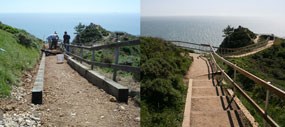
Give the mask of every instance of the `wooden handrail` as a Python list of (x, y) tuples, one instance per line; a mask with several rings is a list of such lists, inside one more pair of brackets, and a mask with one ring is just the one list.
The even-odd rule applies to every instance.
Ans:
[[(116, 81), (117, 70), (120, 70), (137, 74), (141, 73), (140, 72), (140, 68), (127, 65), (122, 65), (118, 64), (119, 56), (119, 48), (125, 46), (130, 46), (139, 45), (141, 41), (137, 40), (133, 40), (131, 41), (119, 42), (105, 45), (91, 46), (84, 46), (76, 45), (64, 44), (62, 45), (71, 47), (78, 48), (80, 49), (80, 56), (73, 54), (70, 52), (66, 52), (66, 54), (70, 55), (82, 62), (82, 61), (86, 63), (91, 65), (91, 69), (93, 69), (94, 66), (105, 67), (114, 69), (113, 70), (113, 80)], [(114, 48), (115, 50), (115, 60), (116, 58), (115, 64), (109, 63), (95, 62), (95, 50), (106, 49), (111, 49), (109, 48)], [(87, 60), (83, 58), (83, 49), (87, 50), (92, 51), (92, 60)]]
[(93, 46), (82, 46), (78, 45), (64, 44), (71, 47), (81, 48), (89, 50), (97, 50), (109, 48), (113, 48), (127, 46), (139, 45), (140, 43), (140, 41), (138, 40), (131, 40), (133, 41), (128, 41), (116, 43), (109, 44), (105, 45)]
[[(250, 79), (256, 83), (257, 84), (262, 86), (268, 91), (276, 95), (282, 99), (285, 100), (285, 91), (284, 91), (269, 83), (260, 78), (241, 68), (227, 60), (222, 57), (215, 52), (214, 47), (213, 47), (209, 44), (197, 44), (188, 42), (178, 41), (172, 41), (174, 42), (185, 43), (196, 46), (201, 46), (208, 47), (210, 48), (210, 52), (206, 50), (203, 50), (204, 51), (210, 53), (210, 57), (215, 67), (215, 71), (221, 71), (224, 78), (230, 82), (238, 91), (254, 108), (271, 126), (277, 127), (279, 126), (266, 112), (267, 109), (263, 110), (251, 97), (247, 95), (245, 91), (225, 73), (223, 69), (216, 63), (216, 61), (215, 57), (220, 60), (227, 65), (246, 77)], [(265, 42), (254, 45), (252, 45), (245, 48), (255, 48), (262, 45), (267, 44), (268, 40), (267, 38), (266, 42), (267, 40), (266, 44)], [(203, 49), (196, 49), (198, 50), (202, 50)], [(189, 48), (191, 47), (186, 47)], [(247, 50), (249, 49), (244, 49)]]
[(119, 65), (108, 63), (95, 62), (93, 61), (87, 60), (77, 55), (70, 53), (66, 53), (69, 55), (75, 57), (75, 58), (80, 60), (83, 61), (88, 64), (97, 66), (101, 67), (105, 67), (109, 68), (116, 69), (128, 72), (136, 73), (140, 73), (140, 69), (139, 67), (135, 67), (124, 65)]
[(283, 99), (285, 99), (285, 91), (283, 91), (280, 89), (258, 77), (243, 69), (235, 65), (217, 54), (217, 53), (214, 52), (212, 53), (226, 64), (234, 69), (235, 69), (240, 73), (252, 80), (256, 83), (261, 85), (263, 86), (271, 92), (277, 95)]
[(252, 80), (256, 83), (261, 85), (271, 92), (271, 93), (275, 94), (280, 97), (280, 98), (285, 99), (285, 92), (278, 88), (265, 81), (254, 75), (241, 68), (226, 60), (213, 51), (213, 48), (211, 47), (212, 52), (210, 57), (217, 68), (221, 71), (223, 75), (238, 91), (244, 97), (258, 112), (270, 125), (275, 127), (279, 127), (279, 125), (269, 116), (268, 115), (265, 110), (264, 110), (249, 96), (246, 93), (241, 87), (228, 76), (220, 66), (216, 63), (215, 59), (214, 55), (215, 56), (227, 65), (231, 67), (240, 73)]

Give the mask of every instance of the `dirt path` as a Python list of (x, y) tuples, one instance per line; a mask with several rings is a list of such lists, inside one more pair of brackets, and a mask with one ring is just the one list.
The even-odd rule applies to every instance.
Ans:
[(56, 56), (48, 56), (46, 59), (46, 63), (44, 93), (44, 100), (42, 105), (35, 105), (31, 104), (31, 92), (37, 71), (37, 66), (32, 72), (26, 72), (18, 86), (14, 86), (10, 98), (0, 98), (0, 127), (5, 126), (16, 127), (20, 126), (51, 127), (66, 127), (70, 126), (75, 127), (129, 127), (140, 127), (140, 109), (130, 97), (128, 104), (113, 102), (110, 101), (111, 95), (107, 94), (102, 90), (91, 84), (87, 80), (83, 78), (67, 64), (56, 64)]
[(108, 127), (119, 126), (130, 127), (128, 126), (136, 127), (140, 126), (139, 121), (140, 111), (139, 107), (136, 107), (133, 101), (129, 101), (128, 105), (123, 103), (111, 102), (110, 99), (112, 96), (107, 94), (102, 90), (91, 84), (85, 79), (83, 78), (66, 63), (62, 64), (56, 64), (56, 56), (50, 56), (46, 58), (45, 84), (44, 103), (42, 109), (47, 110), (43, 114), (43, 125), (48, 126), (48, 125), (55, 126), (89, 126)]
[(251, 55), (266, 49), (271, 47), (274, 43), (274, 41), (268, 41), (267, 45), (266, 45), (263, 47), (258, 48), (253, 50), (253, 51), (243, 54), (238, 55), (234, 55), (226, 56), (227, 57), (233, 58), (237, 58)]

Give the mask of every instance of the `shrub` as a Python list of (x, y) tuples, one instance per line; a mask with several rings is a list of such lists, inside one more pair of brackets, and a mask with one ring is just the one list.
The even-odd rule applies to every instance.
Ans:
[(144, 127), (159, 126), (157, 127), (172, 126), (181, 126), (182, 119), (183, 113), (184, 102), (186, 91), (185, 85), (184, 85), (182, 80), (184, 75), (188, 69), (190, 65), (191, 61), (186, 55), (182, 55), (185, 51), (161, 39), (155, 38), (145, 37), (140, 38), (141, 44), (141, 92), (144, 93), (141, 97), (142, 103), (142, 109), (141, 111), (142, 121), (141, 125)]

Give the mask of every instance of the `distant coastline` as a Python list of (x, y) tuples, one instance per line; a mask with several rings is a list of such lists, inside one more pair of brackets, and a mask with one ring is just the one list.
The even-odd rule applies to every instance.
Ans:
[(135, 14), (128, 13), (124, 14), (118, 13), (109, 13), (105, 14), (93, 13), (0, 13), (0, 21), (5, 24), (10, 25), (17, 28), (26, 30), (37, 37), (41, 39), (45, 39), (48, 35), (56, 31), (61, 38), (63, 36), (63, 32), (66, 31), (71, 35), (71, 39), (75, 38), (74, 32), (74, 28), (80, 21), (84, 24), (88, 25), (92, 22), (100, 25), (110, 31), (121, 31), (129, 33), (135, 35), (140, 35), (140, 14)]
[(275, 34), (276, 36), (283, 37), (285, 36), (285, 19), (281, 20), (275, 20), (267, 19), (259, 17), (237, 17), (231, 16), (233, 17), (217, 16), (162, 16), (158, 17), (152, 16), (143, 16), (141, 19), (141, 25), (142, 29), (141, 34), (144, 36), (148, 36), (159, 37), (168, 40), (176, 40), (187, 41), (195, 43), (211, 43), (216, 46), (219, 46), (223, 39), (223, 34), (222, 30), (228, 25), (236, 27), (240, 25), (248, 28), (254, 31), (259, 34)]

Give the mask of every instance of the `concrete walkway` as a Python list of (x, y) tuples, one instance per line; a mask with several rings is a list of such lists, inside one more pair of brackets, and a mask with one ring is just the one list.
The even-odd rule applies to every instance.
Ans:
[(222, 127), (239, 126), (243, 126), (241, 121), (239, 108), (236, 106), (235, 102), (231, 103), (228, 108), (228, 103), (230, 102), (230, 98), (226, 94), (224, 89), (215, 82), (209, 74), (212, 71), (206, 58), (202, 57), (197, 54), (190, 54), (193, 58), (193, 62), (190, 68), (188, 78), (190, 78), (189, 82), (188, 91), (186, 102), (185, 110), (184, 114), (183, 127)]

